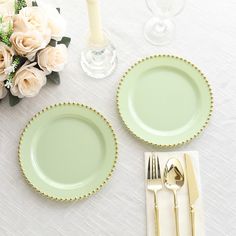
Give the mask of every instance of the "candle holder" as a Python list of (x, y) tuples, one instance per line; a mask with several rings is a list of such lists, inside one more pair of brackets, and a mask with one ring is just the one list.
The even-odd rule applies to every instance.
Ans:
[(104, 33), (104, 39), (103, 43), (97, 44), (92, 43), (89, 39), (86, 48), (82, 51), (81, 56), (81, 65), (84, 72), (89, 76), (96, 79), (100, 79), (108, 77), (113, 72), (117, 65), (117, 56), (116, 49), (110, 40), (107, 34), (108, 33)]

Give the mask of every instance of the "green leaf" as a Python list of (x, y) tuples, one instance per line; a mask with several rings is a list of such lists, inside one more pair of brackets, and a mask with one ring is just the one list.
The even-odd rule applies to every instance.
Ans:
[(33, 1), (32, 4), (32, 6), (37, 7), (38, 5), (36, 1)]
[(63, 44), (67, 47), (68, 47), (71, 41), (71, 38), (67, 37), (63, 37), (61, 41), (58, 42), (58, 44)]
[(13, 32), (13, 27), (12, 23), (9, 22), (7, 29), (4, 32), (1, 26), (0, 27), (0, 41), (1, 41), (10, 47), (11, 45), (10, 38)]
[(18, 14), (22, 8), (27, 7), (26, 0), (15, 0), (15, 14)]
[(9, 102), (10, 106), (14, 106), (19, 103), (21, 99), (15, 96), (13, 96), (9, 91)]
[(59, 13), (61, 13), (60, 8), (56, 8)]
[(17, 65), (15, 69), (16, 72), (25, 62), (26, 62), (27, 58), (16, 55), (14, 55), (13, 58), (13, 63), (15, 63)]
[(59, 85), (60, 83), (60, 76), (58, 72), (52, 72), (51, 74), (47, 75), (47, 79), (51, 81), (55, 84)]
[(55, 47), (56, 47), (57, 43), (57, 41), (53, 39), (51, 39), (49, 43), (50, 46)]
[(10, 39), (6, 33), (0, 32), (0, 41), (1, 41), (5, 44), (10, 47), (11, 45)]

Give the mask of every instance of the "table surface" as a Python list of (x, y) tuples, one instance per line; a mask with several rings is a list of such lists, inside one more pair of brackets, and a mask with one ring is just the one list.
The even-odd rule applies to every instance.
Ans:
[[(20, 104), (11, 109), (6, 100), (0, 103), (0, 220), (0, 235), (7, 236), (55, 236), (59, 235), (72, 236), (78, 235), (87, 236), (97, 235), (128, 236), (146, 235), (145, 210), (144, 172), (144, 151), (155, 151), (159, 149), (140, 142), (133, 137), (125, 128), (117, 112), (115, 95), (120, 78), (129, 66), (142, 57), (155, 54), (174, 54), (185, 58), (191, 61), (199, 67), (209, 79), (214, 93), (214, 114), (206, 130), (195, 140), (189, 144), (173, 150), (196, 150), (200, 152), (201, 175), (205, 210), (206, 235), (213, 236), (236, 236), (236, 180), (236, 148), (235, 144), (236, 132), (236, 31), (235, 22), (236, 2), (232, 0), (223, 1), (203, 0), (198, 1), (188, 0), (185, 9), (175, 20), (177, 26), (176, 37), (171, 45), (159, 48), (149, 45), (145, 40), (143, 34), (143, 25), (150, 16), (144, 0), (125, 0), (101, 1), (104, 27), (111, 32), (113, 40), (117, 47), (119, 59), (118, 68), (110, 78), (98, 81), (88, 78), (82, 71), (80, 65), (80, 54), (88, 28), (86, 1), (78, 1), (50, 0), (54, 5), (62, 7), (62, 12), (68, 23), (68, 35), (72, 37), (69, 53), (69, 63), (61, 75), (62, 81), (60, 86), (50, 85), (44, 87), (40, 94), (35, 98), (22, 100)], [(100, 192), (86, 200), (78, 202), (62, 203), (46, 199), (31, 189), (23, 178), (19, 168), (17, 157), (17, 148), (20, 134), (27, 122), (33, 115), (46, 106), (63, 101), (71, 101), (83, 103), (93, 107), (103, 113), (112, 124), (119, 140), (119, 158), (116, 169), (111, 180)]]

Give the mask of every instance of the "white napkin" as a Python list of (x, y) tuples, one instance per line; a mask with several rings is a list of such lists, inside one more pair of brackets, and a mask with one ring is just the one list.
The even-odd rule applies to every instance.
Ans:
[[(186, 176), (185, 166), (184, 153), (188, 153), (192, 159), (193, 164), (198, 181), (200, 196), (197, 202), (195, 207), (196, 217), (196, 236), (205, 236), (201, 202), (201, 195), (200, 176), (199, 167), (198, 152), (194, 151), (190, 151), (186, 152), (158, 152), (153, 154), (158, 155), (160, 163), (162, 177), (163, 177), (165, 165), (169, 158), (175, 158), (179, 159), (183, 167)], [(161, 236), (175, 236), (175, 225), (173, 203), (173, 193), (166, 189), (163, 185), (163, 188), (158, 194), (160, 213), (160, 231)], [(189, 212), (188, 192), (187, 183), (186, 181), (181, 190), (177, 194), (179, 205), (180, 236), (191, 236), (191, 224)], [(146, 201), (147, 223), (147, 236), (155, 236), (154, 213), (154, 201), (153, 192), (146, 190)], [(147, 152), (145, 154), (145, 184), (146, 182), (148, 159), (151, 154), (153, 153)]]

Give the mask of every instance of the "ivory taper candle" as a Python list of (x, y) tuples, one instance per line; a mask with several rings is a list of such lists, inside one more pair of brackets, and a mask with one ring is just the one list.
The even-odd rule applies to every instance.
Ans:
[(101, 15), (100, 13), (99, 0), (87, 0), (88, 12), (90, 28), (90, 43), (94, 44), (99, 46), (104, 44), (104, 36), (102, 28)]

